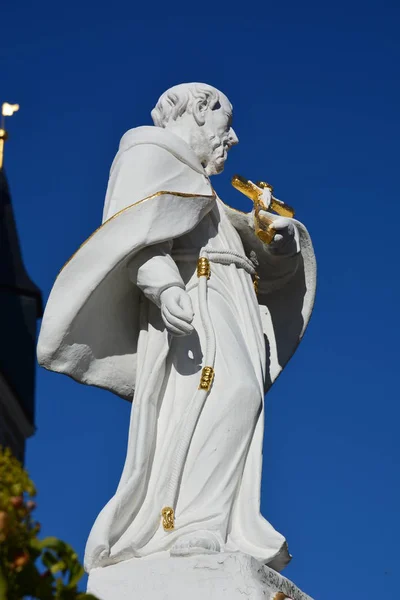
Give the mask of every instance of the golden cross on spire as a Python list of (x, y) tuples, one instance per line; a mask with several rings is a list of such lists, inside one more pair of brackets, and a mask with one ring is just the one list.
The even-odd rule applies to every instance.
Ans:
[(10, 104), (6, 102), (2, 104), (1, 116), (0, 137), (0, 170), (3, 166), (4, 154), (4, 144), (8, 137), (7, 131), (5, 129), (5, 117), (11, 116), (20, 109), (18, 104)]

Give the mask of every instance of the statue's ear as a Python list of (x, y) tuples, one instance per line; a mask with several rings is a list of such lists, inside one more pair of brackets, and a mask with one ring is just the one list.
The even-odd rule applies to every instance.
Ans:
[(209, 107), (209, 103), (207, 98), (199, 98), (193, 103), (193, 107), (192, 111), (197, 125), (202, 126), (205, 124), (205, 114)]

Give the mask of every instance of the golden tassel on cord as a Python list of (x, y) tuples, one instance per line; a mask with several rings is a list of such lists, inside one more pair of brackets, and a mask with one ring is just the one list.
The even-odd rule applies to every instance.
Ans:
[(170, 531), (174, 530), (174, 522), (175, 518), (174, 513), (174, 509), (171, 507), (164, 507), (161, 512), (162, 517), (162, 521), (163, 527), (165, 531)]
[(208, 280), (210, 278), (211, 270), (210, 265), (210, 261), (205, 257), (201, 257), (198, 259), (197, 266), (197, 277), (201, 277), (205, 276)]
[(211, 367), (207, 366), (202, 369), (202, 372), (199, 387), (198, 389), (201, 390), (209, 391), (211, 387), (214, 377), (214, 373), (215, 375), (214, 369)]

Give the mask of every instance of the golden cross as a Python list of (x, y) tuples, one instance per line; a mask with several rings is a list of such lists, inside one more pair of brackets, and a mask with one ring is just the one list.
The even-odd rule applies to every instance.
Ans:
[(11, 116), (20, 109), (18, 104), (10, 104), (6, 102), (2, 104), (1, 115), (0, 138), (0, 170), (3, 166), (4, 156), (4, 144), (8, 137), (8, 134), (5, 128), (5, 117)]

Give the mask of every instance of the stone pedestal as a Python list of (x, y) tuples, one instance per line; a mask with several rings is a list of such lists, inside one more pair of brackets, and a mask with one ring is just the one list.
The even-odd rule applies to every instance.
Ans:
[(286, 578), (247, 555), (237, 553), (199, 555), (188, 557), (141, 559), (132, 559), (115, 565), (91, 570), (88, 582), (88, 591), (102, 600), (244, 600), (283, 600), (287, 598), (294, 600), (311, 600), (311, 598), (300, 590)]

